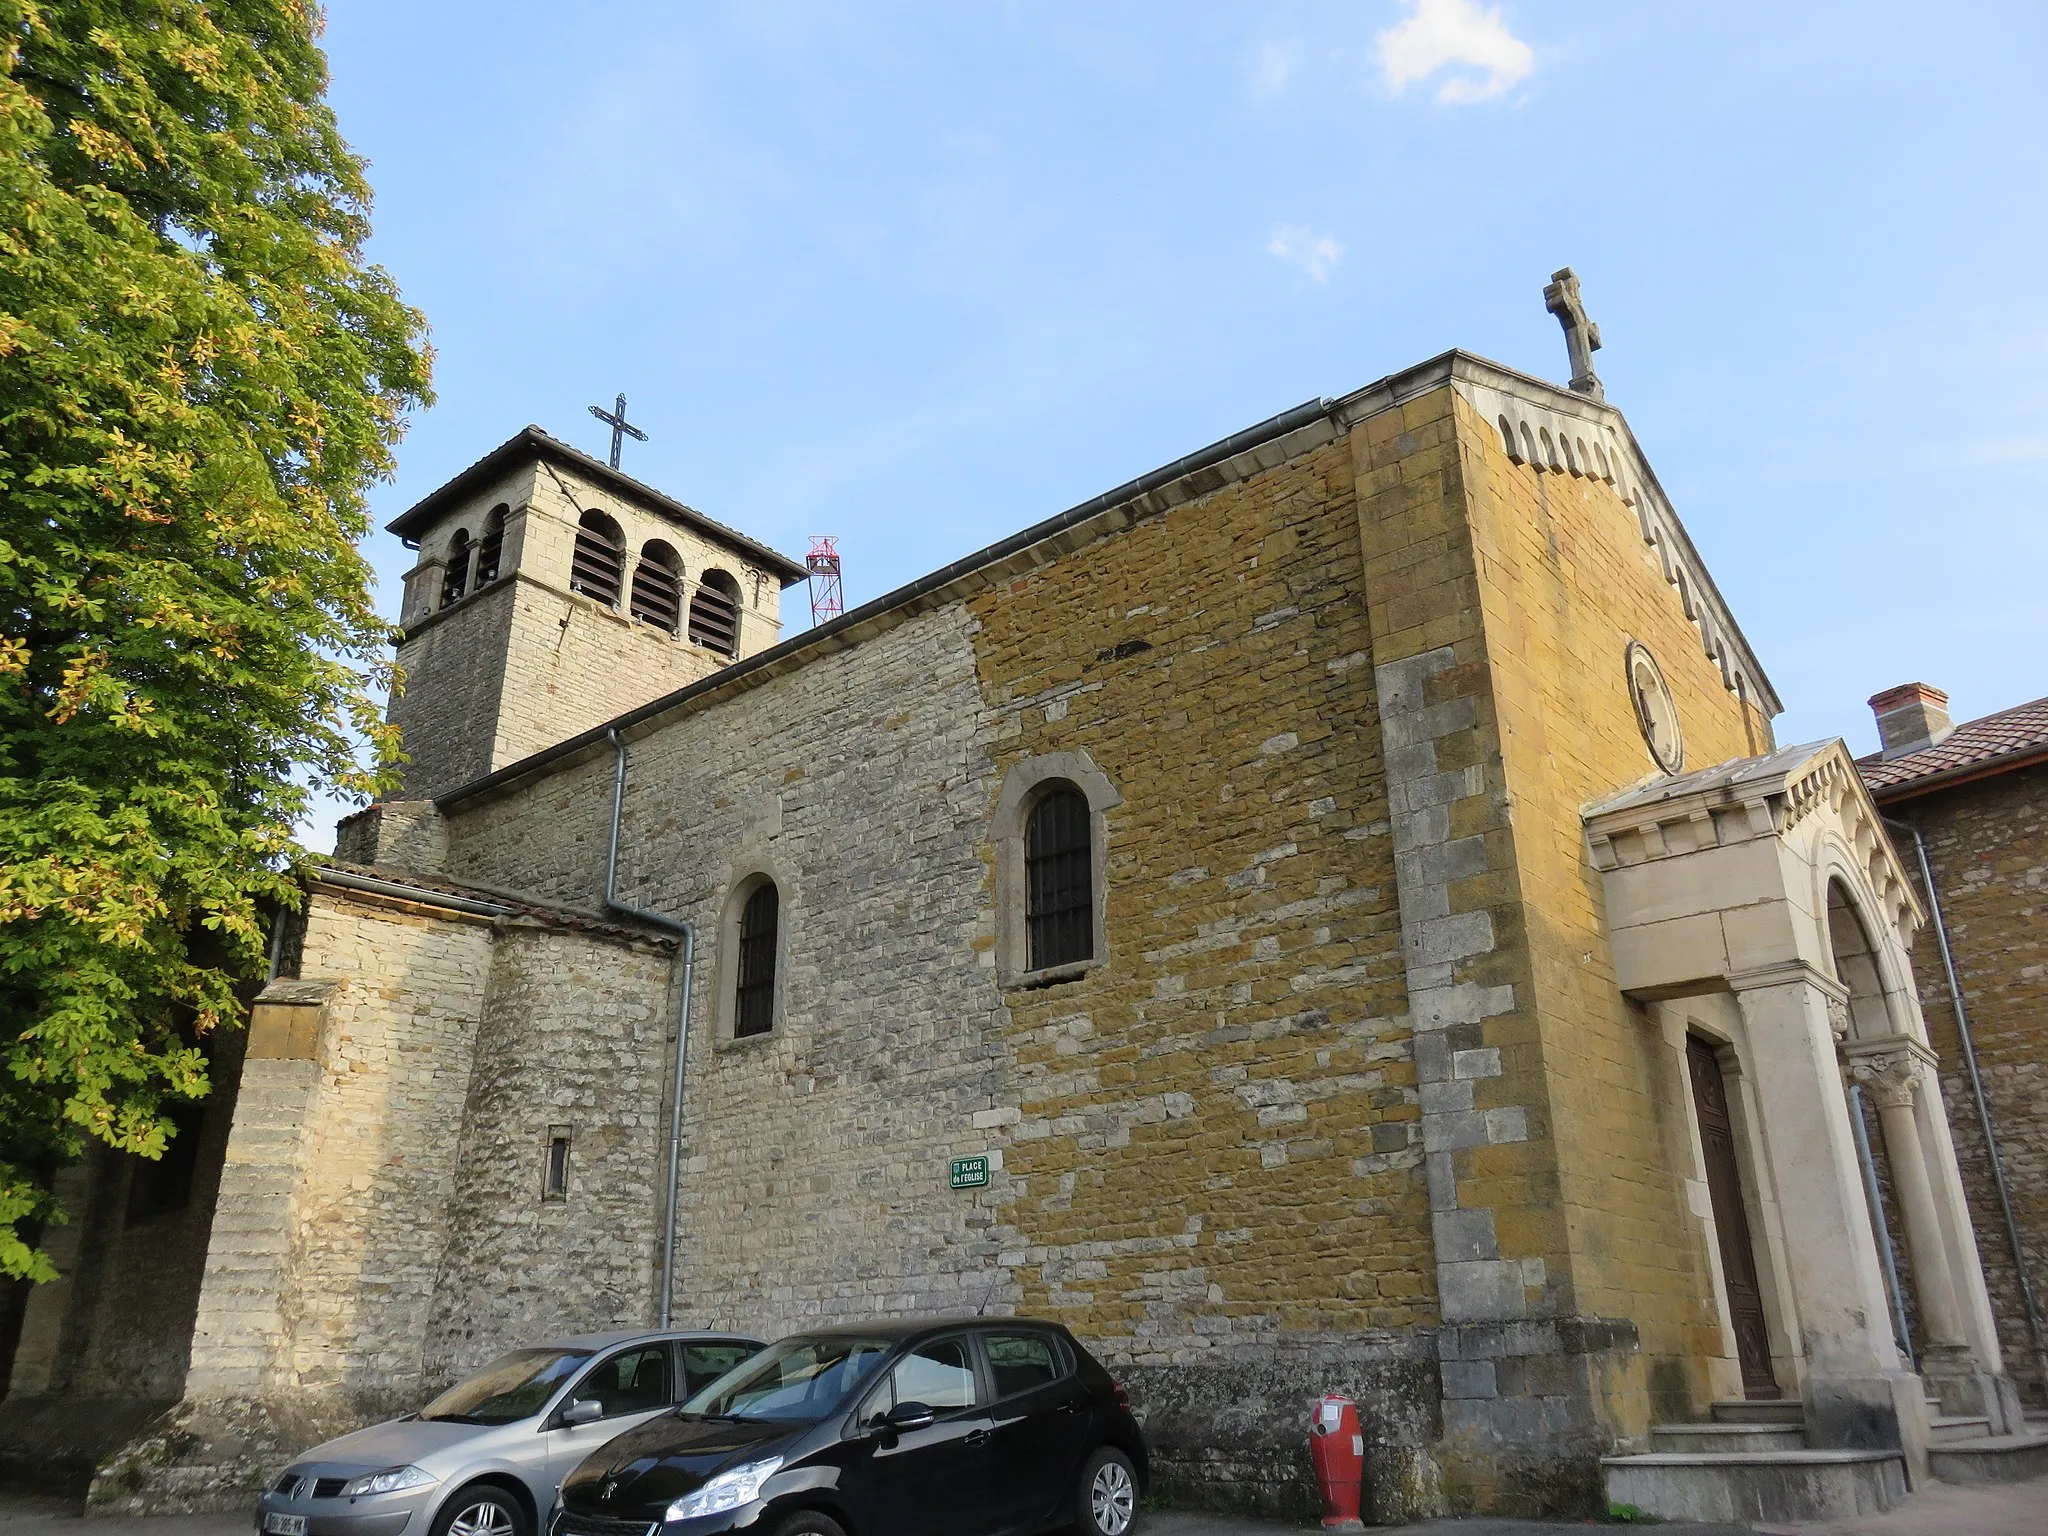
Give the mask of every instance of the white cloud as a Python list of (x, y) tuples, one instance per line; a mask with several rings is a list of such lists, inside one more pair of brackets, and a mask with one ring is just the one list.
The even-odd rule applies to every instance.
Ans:
[(1251, 91), (1256, 98), (1266, 98), (1277, 95), (1286, 89), (1301, 61), (1303, 50), (1300, 40), (1264, 41), (1259, 46), (1251, 77)]
[(1377, 34), (1375, 40), (1384, 83), (1396, 93), (1445, 69), (1453, 70), (1438, 87), (1436, 101), (1447, 104), (1473, 103), (1499, 96), (1532, 73), (1536, 62), (1533, 48), (1512, 34), (1498, 7), (1486, 9), (1476, 0), (1407, 0), (1414, 13), (1398, 24)]
[(1330, 234), (1318, 235), (1306, 225), (1281, 225), (1276, 228), (1266, 248), (1269, 254), (1300, 268), (1317, 282), (1326, 282), (1330, 272), (1340, 263), (1344, 246)]
[(2034, 435), (1999, 439), (1978, 440), (1965, 445), (1962, 455), (1964, 462), (1976, 465), (1987, 465), (2040, 462), (2048, 459), (2048, 436)]

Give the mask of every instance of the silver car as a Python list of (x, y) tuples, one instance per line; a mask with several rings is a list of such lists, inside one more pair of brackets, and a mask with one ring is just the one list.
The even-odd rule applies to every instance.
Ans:
[(758, 1341), (725, 1333), (655, 1332), (593, 1334), (512, 1351), (426, 1405), (418, 1414), (373, 1426), (316, 1447), (297, 1458), (259, 1498), (255, 1526), (265, 1536), (537, 1536), (564, 1479), (586, 1456), (616, 1436), (675, 1405), (764, 1347)]

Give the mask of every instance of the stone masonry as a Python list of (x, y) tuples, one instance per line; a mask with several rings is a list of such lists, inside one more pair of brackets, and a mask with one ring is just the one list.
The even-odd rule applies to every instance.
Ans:
[[(1655, 650), (1697, 763), (1768, 750), (1775, 700), (1614, 410), (1460, 353), (1298, 410), (812, 632), (683, 681), (620, 636), (611, 666), (639, 688), (577, 699), (514, 642), (495, 704), (434, 692), (440, 659), (419, 665), (404, 720), (422, 783), (344, 830), (343, 853), (369, 866), (316, 885), (300, 960), (266, 997), (271, 1023), (245, 1077), (177, 1433), (132, 1455), (109, 1490), (246, 1485), (304, 1401), (346, 1416), (409, 1400), (501, 1347), (554, 1331), (650, 1319), (666, 1285), (682, 1321), (773, 1334), (821, 1321), (940, 1311), (1021, 1311), (1065, 1321), (1128, 1382), (1174, 1497), (1300, 1516), (1313, 1510), (1303, 1437), (1305, 1399), (1334, 1388), (1362, 1402), (1372, 1516), (1602, 1507), (1597, 1457), (1666, 1414), (1703, 1408), (1725, 1349), (1693, 1162), (1672, 1152), (1686, 1113), (1659, 1021), (1616, 991), (1583, 807), (1656, 776), (1622, 660), (1630, 639)], [(1027, 972), (1004, 914), (1022, 848), (1004, 809), (1048, 773), (1086, 785), (1099, 843), (1099, 952), (1057, 972)], [(617, 895), (696, 927), (674, 1273), (659, 1272), (676, 955), (663, 938), (601, 914), (615, 749), (593, 730), (611, 712), (628, 756)], [(735, 1040), (731, 996), (738, 906), (763, 877), (781, 896), (773, 1028)], [(504, 493), (493, 481), (417, 526), (425, 571), (453, 523)], [(411, 648), (497, 601), (488, 589), (407, 628)], [(546, 1199), (541, 1169), (554, 1136), (572, 1141), (567, 1200)], [(949, 1158), (986, 1154), (987, 1188), (949, 1189)], [(560, 523), (539, 465), (523, 527)], [(537, 606), (526, 639), (571, 631)]]
[[(2038, 1309), (2048, 1310), (2048, 766), (2035, 765), (1884, 805), (1888, 816), (1921, 830), (1957, 963), (1987, 1099), (2013, 1201)], [(2041, 1360), (2035, 1353), (1971, 1085), (1963, 1065), (1955, 1011), (1932, 924), (1917, 939), (1913, 957), (1922, 1010), (1942, 1065), (1941, 1081), (2009, 1372), (2036, 1408), (2048, 1403)], [(1894, 836), (1915, 883), (1921, 878), (1909, 832)]]

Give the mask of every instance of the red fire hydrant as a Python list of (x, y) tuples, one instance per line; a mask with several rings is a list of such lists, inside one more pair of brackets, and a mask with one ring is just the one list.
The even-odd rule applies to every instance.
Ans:
[(1322, 1523), (1325, 1529), (1336, 1531), (1363, 1531), (1360, 1515), (1364, 1454), (1362, 1430), (1355, 1403), (1344, 1396), (1326, 1395), (1315, 1404), (1310, 1433), (1310, 1452), (1325, 1511)]

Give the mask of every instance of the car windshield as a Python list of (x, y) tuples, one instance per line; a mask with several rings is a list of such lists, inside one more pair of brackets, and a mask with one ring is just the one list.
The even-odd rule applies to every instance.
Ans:
[(718, 1378), (688, 1400), (683, 1412), (701, 1417), (813, 1422), (834, 1413), (862, 1386), (892, 1347), (892, 1341), (880, 1337), (834, 1334), (822, 1336), (795, 1336), (780, 1341)]
[(511, 1423), (537, 1414), (564, 1380), (590, 1358), (590, 1351), (535, 1348), (508, 1352), (470, 1378), (444, 1392), (421, 1411), (421, 1419), (491, 1425)]

